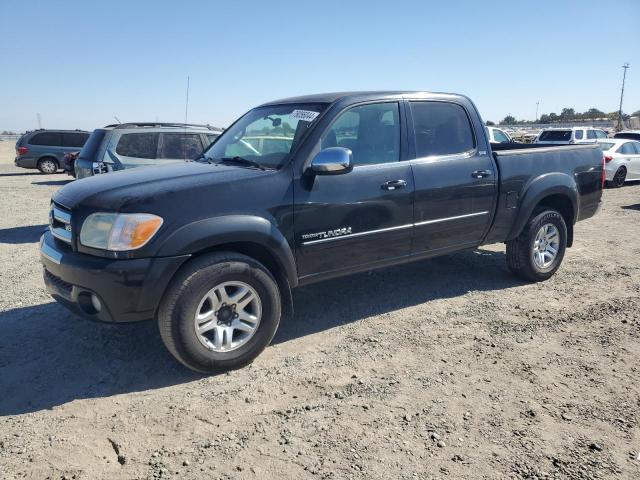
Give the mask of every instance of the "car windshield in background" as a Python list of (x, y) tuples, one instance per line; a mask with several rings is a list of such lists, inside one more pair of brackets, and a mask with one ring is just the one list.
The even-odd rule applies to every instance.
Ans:
[(619, 133), (615, 133), (614, 138), (621, 139), (619, 138), (625, 139), (640, 140), (640, 131), (639, 133), (629, 132), (623, 132)]
[(599, 142), (599, 144), (601, 148), (601, 150), (606, 151), (612, 148), (615, 144), (616, 143), (606, 142)]
[(205, 161), (216, 162), (232, 161), (238, 163), (252, 164), (268, 169), (276, 169), (281, 167), (287, 159), (290, 153), (326, 106), (326, 104), (291, 104), (260, 107), (250, 111), (224, 133), (203, 155)]
[(544, 131), (540, 134), (539, 141), (567, 141), (571, 140), (571, 130), (551, 130), (549, 131)]

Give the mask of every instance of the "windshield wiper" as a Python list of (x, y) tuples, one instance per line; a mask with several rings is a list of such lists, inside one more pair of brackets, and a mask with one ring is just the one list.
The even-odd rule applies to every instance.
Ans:
[(239, 156), (233, 157), (224, 157), (219, 160), (220, 163), (226, 163), (255, 168), (262, 170), (267, 170), (268, 169), (259, 163), (252, 160), (246, 159)]

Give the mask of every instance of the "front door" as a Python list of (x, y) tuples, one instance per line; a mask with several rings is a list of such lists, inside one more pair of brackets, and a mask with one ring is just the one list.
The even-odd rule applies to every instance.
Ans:
[(398, 102), (361, 104), (341, 112), (323, 135), (317, 150), (336, 146), (350, 149), (353, 154), (354, 169), (342, 175), (303, 177), (295, 183), (294, 199), (295, 236), (298, 271), (300, 279), (324, 276), (382, 265), (408, 256), (410, 252), (413, 208), (413, 177), (409, 163), (401, 160), (401, 116)]
[(409, 101), (415, 144), (415, 159), (411, 161), (415, 184), (413, 255), (433, 254), (450, 249), (479, 245), (489, 227), (497, 194), (496, 179), (497, 173), (489, 153), (481, 125), (474, 128), (467, 112), (463, 106), (457, 103), (436, 101)]

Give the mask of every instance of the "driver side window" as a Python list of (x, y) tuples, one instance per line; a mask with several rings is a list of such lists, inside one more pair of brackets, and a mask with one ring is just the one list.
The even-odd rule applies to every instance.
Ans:
[(340, 114), (321, 138), (321, 149), (333, 147), (342, 147), (352, 150), (354, 166), (363, 165), (370, 165), (397, 162), (400, 158), (400, 138), (399, 107), (397, 103), (392, 103), (370, 104), (354, 107)]

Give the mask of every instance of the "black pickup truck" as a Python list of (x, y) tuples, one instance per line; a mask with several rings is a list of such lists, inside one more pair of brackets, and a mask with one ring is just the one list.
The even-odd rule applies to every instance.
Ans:
[(165, 345), (180, 362), (197, 371), (208, 372), (241, 367), (254, 359), (270, 343), (283, 313), (292, 312), (291, 288), (342, 275), (437, 256), (486, 244), (506, 242), (508, 269), (530, 281), (543, 281), (555, 273), (573, 239), (573, 224), (594, 215), (600, 206), (603, 182), (603, 154), (596, 144), (536, 148), (529, 145), (490, 146), (481, 117), (470, 99), (460, 95), (419, 92), (365, 92), (314, 95), (275, 101), (250, 110), (222, 134), (197, 161), (114, 173), (76, 181), (58, 191), (53, 197), (49, 228), (40, 241), (46, 287), (53, 297), (80, 315), (112, 323), (156, 318)]

